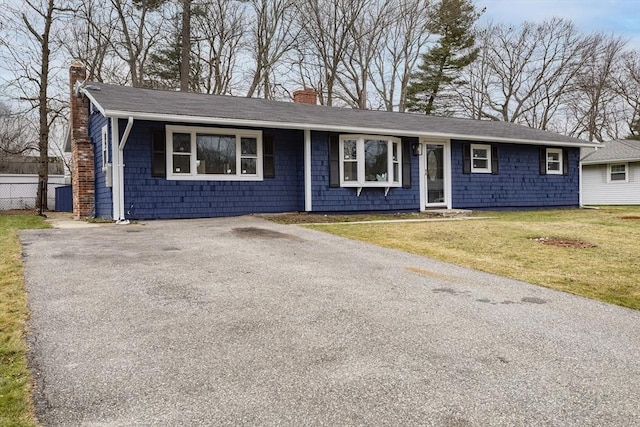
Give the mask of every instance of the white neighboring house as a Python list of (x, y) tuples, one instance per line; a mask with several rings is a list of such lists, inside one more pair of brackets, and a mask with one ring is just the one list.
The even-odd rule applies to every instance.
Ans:
[[(39, 177), (37, 173), (39, 158), (32, 156), (15, 156), (3, 155), (0, 159), (0, 210), (23, 209), (33, 209), (36, 205), (36, 196), (38, 187)], [(55, 211), (55, 188), (64, 185), (69, 182), (65, 177), (63, 163), (54, 157), (51, 157), (49, 166), (48, 187), (48, 208)]]
[(602, 147), (585, 149), (581, 162), (582, 177), (581, 182), (581, 205), (640, 205), (640, 141), (634, 140), (613, 140), (603, 143)]

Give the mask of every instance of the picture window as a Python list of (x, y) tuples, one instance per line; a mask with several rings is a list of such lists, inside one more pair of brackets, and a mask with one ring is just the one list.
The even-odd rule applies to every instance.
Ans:
[(362, 135), (341, 135), (340, 140), (340, 152), (342, 156), (340, 167), (341, 185), (346, 187), (350, 186), (361, 187), (401, 187), (402, 165), (400, 140), (394, 137)]
[(168, 179), (239, 180), (262, 180), (262, 135), (260, 131), (228, 129), (187, 127), (183, 126), (167, 126), (167, 159), (170, 163)]

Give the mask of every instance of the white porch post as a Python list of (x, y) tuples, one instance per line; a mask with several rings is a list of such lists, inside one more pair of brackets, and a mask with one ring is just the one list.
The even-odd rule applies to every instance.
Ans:
[(305, 198), (305, 211), (308, 212), (312, 211), (312, 187), (311, 164), (311, 131), (308, 129), (304, 129), (304, 176)]
[(446, 209), (452, 209), (452, 170), (451, 147), (451, 140), (448, 140), (444, 145), (443, 159), (445, 171), (444, 177), (445, 183), (444, 182), (446, 205)]
[(421, 145), (420, 156), (418, 157), (419, 165), (419, 175), (420, 207), (420, 212), (424, 212), (426, 209), (426, 176), (426, 170), (424, 156), (426, 156), (426, 142), (420, 138), (419, 143)]

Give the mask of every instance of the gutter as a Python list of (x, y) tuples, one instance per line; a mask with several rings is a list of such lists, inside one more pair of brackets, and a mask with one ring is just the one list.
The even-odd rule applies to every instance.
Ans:
[(581, 163), (585, 165), (596, 165), (600, 164), (621, 163), (629, 163), (640, 162), (640, 158), (631, 158), (627, 159), (614, 159), (600, 160), (582, 161)]
[(545, 141), (514, 138), (498, 137), (487, 135), (471, 135), (435, 132), (424, 132), (412, 130), (381, 128), (340, 126), (312, 123), (276, 122), (272, 121), (195, 116), (187, 116), (113, 110), (103, 110), (105, 116), (116, 118), (134, 118), (140, 120), (160, 121), (190, 123), (252, 127), (264, 127), (280, 129), (306, 129), (312, 131), (327, 131), (362, 134), (398, 135), (410, 137), (449, 139), (520, 144), (569, 147), (597, 147), (599, 144), (588, 142), (573, 142), (546, 140)]

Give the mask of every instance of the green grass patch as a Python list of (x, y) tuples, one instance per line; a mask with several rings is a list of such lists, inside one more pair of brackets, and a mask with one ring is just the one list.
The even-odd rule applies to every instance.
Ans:
[(505, 212), (477, 212), (477, 216), (489, 216), (493, 219), (468, 221), (368, 224), (346, 224), (308, 225), (308, 227), (346, 237), (425, 256), (559, 290), (635, 309), (640, 309), (640, 207), (603, 207), (599, 210), (581, 209)]
[(48, 228), (42, 217), (31, 215), (0, 215), (0, 426), (36, 426), (31, 395), (31, 380), (26, 361), (25, 322), (28, 318), (27, 301), (24, 283), (23, 265), (21, 259), (21, 249), (17, 233), (21, 229), (29, 229)]

